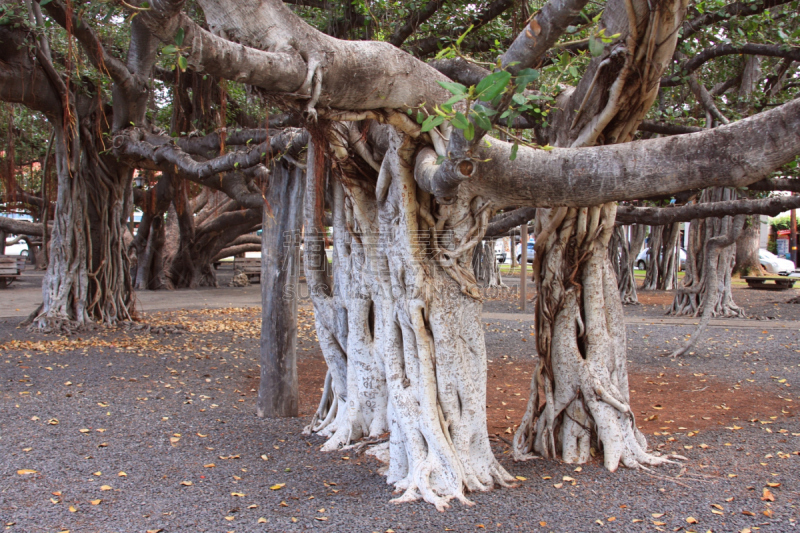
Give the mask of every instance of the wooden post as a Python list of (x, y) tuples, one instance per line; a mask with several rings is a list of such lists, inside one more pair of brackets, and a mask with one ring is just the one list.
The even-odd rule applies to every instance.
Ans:
[(263, 210), (261, 268), (262, 318), (260, 368), (260, 380), (257, 404), (257, 416), (270, 418), (298, 416), (299, 388), (296, 361), (297, 324), (297, 286), (299, 270), (299, 247), (302, 222), (305, 179), (302, 171), (293, 167), (289, 170), (286, 163), (278, 162), (273, 165), (267, 202)]
[(527, 227), (527, 221), (520, 226), (520, 244), (521, 248), (520, 271), (520, 306), (522, 310), (526, 310), (526, 299), (527, 263), (527, 244), (528, 240)]
[(797, 236), (797, 226), (796, 209), (792, 209), (790, 213), (790, 255), (791, 259), (795, 264), (795, 268), (798, 269), (798, 258), (797, 249), (798, 245)]
[(515, 243), (516, 237), (513, 230), (509, 232), (510, 245), (511, 263), (511, 271), (517, 265), (517, 261), (515, 251)]

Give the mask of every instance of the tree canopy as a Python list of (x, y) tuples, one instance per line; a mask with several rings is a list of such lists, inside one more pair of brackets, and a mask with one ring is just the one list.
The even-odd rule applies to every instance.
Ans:
[[(304, 231), (304, 267), (329, 376), (320, 406), (308, 430), (329, 438), (323, 448), (330, 451), (368, 437), (401, 501), (423, 499), (443, 510), (453, 498), (469, 504), (466, 493), (514, 482), (491, 453), (486, 426), (486, 355), (472, 255), (498, 212), (507, 211), (496, 223), (515, 221), (514, 208), (536, 208), (537, 366), (527, 411), (514, 438), (514, 456), (522, 461), (536, 454), (585, 463), (592, 448), (602, 449), (605, 467), (658, 465), (677, 460), (649, 451), (630, 408), (621, 300), (608, 252), (620, 201), (673, 196), (706, 188), (773, 188), (793, 184), (800, 144), (797, 1), (734, 2), (553, 0), (535, 5), (507, 1), (394, 3), (255, 0), (157, 0), (116, 4), (43, 1), (24, 5), (3, 1), (0, 23), (0, 98), (45, 116), (53, 132), (57, 196), (43, 309), (37, 319), (42, 328), (95, 321), (110, 323), (134, 318), (127, 247), (135, 249), (143, 287), (159, 286), (153, 266), (169, 256), (169, 281), (177, 286), (214, 283), (209, 261), (245, 242), (242, 237), (262, 223), (265, 243), (282, 244), (278, 233)], [(278, 329), (292, 331), (291, 317), (265, 329), (263, 348), (281, 370), (269, 378), (277, 389), (296, 392), (292, 340), (273, 336)], [(149, 217), (130, 246), (123, 224), (137, 201)], [(288, 281), (272, 261), (263, 270), (273, 292), (265, 292), (265, 310)], [(333, 228), (334, 262), (330, 273), (322, 250), (326, 226)], [(146, 171), (152, 182), (134, 191), (133, 171)], [(276, 411), (293, 409), (290, 399), (273, 403)], [(707, 260), (719, 260), (720, 236)]]

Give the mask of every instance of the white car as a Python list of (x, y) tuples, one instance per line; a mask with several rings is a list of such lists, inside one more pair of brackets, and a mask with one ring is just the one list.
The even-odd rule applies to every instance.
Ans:
[[(638, 270), (646, 270), (647, 263), (649, 258), (649, 248), (646, 248), (637, 256), (635, 265)], [(686, 260), (687, 256), (686, 250), (680, 247), (680, 271), (684, 270)]]
[[(27, 257), (29, 254), (27, 243), (23, 242), (19, 242), (12, 245), (5, 246), (4, 255), (18, 255)], [(13, 238), (13, 236), (9, 236), (9, 237)]]
[(792, 274), (795, 270), (795, 265), (792, 261), (779, 257), (764, 249), (759, 249), (759, 261), (762, 267), (770, 274), (786, 276)]
[[(527, 244), (527, 248), (526, 257), (528, 263), (533, 263), (534, 258), (535, 254), (535, 243), (530, 240)], [(522, 251), (521, 244), (516, 244), (516, 250), (517, 262), (520, 263), (522, 259), (521, 257)]]
[(496, 239), (494, 249), (496, 261), (500, 264), (504, 264), (508, 256), (504, 246), (504, 242), (501, 240), (497, 240)]

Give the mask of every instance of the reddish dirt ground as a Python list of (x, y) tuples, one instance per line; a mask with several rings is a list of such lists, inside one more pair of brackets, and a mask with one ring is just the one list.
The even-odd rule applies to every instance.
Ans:
[[(755, 385), (728, 383), (702, 373), (659, 373), (645, 374), (632, 372), (629, 377), (632, 406), (639, 427), (647, 435), (672, 430), (698, 431), (717, 426), (730, 426), (754, 419), (769, 421), (769, 417), (781, 412), (785, 404), (778, 396), (760, 390)], [(487, 419), (489, 432), (510, 439), (526, 408), (530, 387), (530, 381), (536, 365), (532, 359), (526, 362), (494, 360), (490, 363), (487, 390)], [(300, 416), (310, 416), (316, 410), (325, 378), (325, 363), (318, 349), (313, 355), (307, 355), (297, 363), (300, 383)]]
[(671, 291), (645, 291), (639, 290), (637, 293), (639, 303), (645, 305), (664, 305), (668, 306), (671, 305), (674, 299), (674, 293)]

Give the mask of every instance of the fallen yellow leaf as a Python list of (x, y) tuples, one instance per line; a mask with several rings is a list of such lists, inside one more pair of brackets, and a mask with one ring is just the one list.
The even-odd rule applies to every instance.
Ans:
[(238, 497), (243, 497), (246, 495), (243, 493), (233, 492), (232, 491), (231, 496)]
[(262, 523), (267, 523), (267, 519), (263, 517), (262, 517), (258, 519), (257, 523), (261, 524)]
[(190, 481), (182, 481), (180, 484), (180, 485), (185, 486), (191, 486), (194, 484)]
[(520, 481), (526, 481), (527, 479), (526, 477), (520, 476), (516, 476), (515, 478)]
[(108, 485), (102, 485), (100, 489), (102, 491), (108, 491), (112, 490), (112, 487)]
[(764, 501), (768, 501), (772, 502), (776, 501), (774, 496), (769, 489), (765, 487), (766, 488), (763, 488), (761, 500)]
[(699, 522), (693, 517), (690, 516), (686, 518), (686, 522), (690, 524), (696, 524)]
[(225, 520), (230, 521), (232, 521), (236, 518), (233, 516), (227, 516), (226, 515)]
[(75, 513), (76, 511), (77, 513), (77, 509), (73, 506), (69, 506), (69, 512)]
[(285, 483), (278, 483), (280, 484), (276, 484), (270, 487), (271, 490), (278, 490), (284, 487), (285, 485)]
[(21, 469), (17, 471), (17, 474), (20, 475), (34, 474), (39, 473), (35, 470), (29, 469)]
[(94, 500), (90, 500), (90, 503), (95, 506), (100, 504), (102, 500), (100, 499), (96, 499)]

